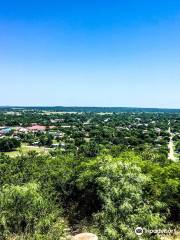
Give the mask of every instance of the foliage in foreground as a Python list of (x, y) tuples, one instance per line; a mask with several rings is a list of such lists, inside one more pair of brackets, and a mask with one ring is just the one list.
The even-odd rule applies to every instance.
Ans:
[(164, 204), (157, 200), (153, 202), (145, 197), (144, 190), (150, 180), (151, 179), (143, 174), (141, 168), (136, 165), (128, 160), (133, 158), (140, 162), (140, 160), (132, 154), (124, 154), (123, 156), (114, 159), (110, 156), (103, 156), (91, 161), (81, 164), (82, 169), (79, 177), (77, 181), (77, 185), (83, 192), (83, 194), (87, 194), (86, 199), (88, 196), (90, 191), (92, 191), (91, 196), (97, 194), (97, 200), (101, 206), (101, 210), (93, 214), (92, 228), (98, 232), (102, 239), (136, 239), (137, 237), (134, 232), (134, 229), (138, 226), (146, 226), (146, 228), (153, 229), (163, 227), (164, 217), (159, 214), (160, 210), (164, 208)]
[[(85, 228), (98, 234), (100, 240), (133, 240), (137, 238), (133, 230), (138, 226), (146, 227), (147, 229), (162, 228), (167, 225), (167, 220), (172, 221), (178, 221), (180, 190), (179, 176), (180, 170), (180, 163), (163, 162), (158, 156), (151, 153), (137, 154), (130, 152), (120, 153), (114, 157), (110, 156), (110, 152), (105, 151), (97, 157), (91, 157), (87, 158), (80, 156), (76, 156), (69, 154), (40, 155), (33, 153), (14, 158), (10, 158), (4, 155), (0, 155), (0, 170), (1, 174), (0, 183), (0, 225), (1, 239), (11, 239), (11, 237), (19, 240), (64, 239), (68, 236), (68, 220), (70, 227), (81, 230)], [(144, 236), (144, 239), (157, 239), (153, 236)]]
[(51, 239), (50, 237), (52, 234), (53, 239), (60, 239), (65, 233), (65, 224), (63, 220), (59, 218), (60, 211), (51, 205), (45, 197), (43, 197), (41, 192), (40, 192), (38, 184), (34, 183), (28, 183), (21, 186), (17, 185), (4, 185), (0, 194), (0, 201), (1, 205), (0, 219), (1, 233), (3, 233), (2, 238), (5, 238), (13, 233), (20, 235), (19, 239), (29, 238), (32, 235), (36, 239)]

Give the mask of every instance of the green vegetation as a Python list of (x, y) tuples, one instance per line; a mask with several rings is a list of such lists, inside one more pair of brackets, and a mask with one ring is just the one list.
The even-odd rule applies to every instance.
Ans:
[(0, 139), (0, 152), (7, 152), (12, 151), (19, 147), (20, 147), (21, 144), (19, 140), (18, 142), (18, 140), (14, 138), (9, 138), (8, 137)]
[[(149, 229), (173, 229), (178, 226), (180, 218), (180, 161), (173, 162), (168, 159), (169, 124), (171, 124), (175, 149), (178, 155), (179, 129), (179, 114), (140, 113), (102, 114), (89, 113), (77, 114), (46, 114), (35, 111), (33, 112), (21, 112), (16, 116), (12, 116), (5, 113), (0, 114), (0, 120), (1, 126), (12, 126), (12, 133), (4, 134), (0, 140), (4, 143), (16, 140), (19, 145), (14, 145), (11, 149), (3, 150), (0, 156), (0, 239), (5, 240), (60, 240), (66, 239), (75, 232), (90, 231), (98, 235), (100, 240), (134, 240), (138, 239), (134, 231), (139, 226)], [(19, 132), (17, 126), (23, 127), (30, 126), (33, 122), (47, 126), (46, 131)], [(160, 235), (147, 233), (142, 235), (143, 239), (160, 239)], [(50, 145), (56, 144), (55, 149)]]
[[(81, 230), (85, 228), (97, 233), (100, 239), (136, 239), (134, 232), (135, 226), (144, 226), (150, 229), (162, 228), (173, 222), (177, 222), (179, 218), (180, 207), (179, 203), (180, 193), (179, 191), (180, 185), (179, 179), (180, 167), (179, 163), (170, 162), (163, 165), (158, 162), (158, 154), (149, 160), (150, 152), (145, 152), (143, 157), (132, 152), (124, 152), (113, 158), (105, 148), (102, 153), (97, 157), (87, 158), (78, 157), (71, 154), (66, 154), (54, 153), (53, 156), (45, 155), (39, 155), (34, 152), (12, 159), (5, 155), (1, 155), (0, 160), (1, 179), (0, 212), (1, 239), (9, 239), (14, 233), (21, 239), (59, 239), (54, 237), (54, 230), (58, 237), (62, 236), (66, 234), (67, 226)], [(147, 236), (143, 239), (156, 239), (152, 236)]]

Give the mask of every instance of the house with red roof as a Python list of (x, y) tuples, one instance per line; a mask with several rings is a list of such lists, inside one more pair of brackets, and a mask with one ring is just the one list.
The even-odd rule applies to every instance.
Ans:
[(33, 125), (33, 126), (26, 128), (29, 130), (27, 131), (34, 132), (42, 132), (46, 130), (46, 126), (40, 125)]

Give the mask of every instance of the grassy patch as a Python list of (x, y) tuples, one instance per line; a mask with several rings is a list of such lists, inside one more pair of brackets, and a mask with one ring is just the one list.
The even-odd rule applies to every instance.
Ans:
[(20, 148), (19, 148), (15, 151), (8, 152), (4, 153), (11, 157), (15, 157), (22, 154), (25, 154), (31, 151), (35, 151), (39, 153), (46, 153), (50, 150), (48, 148), (35, 146), (30, 146), (26, 144), (22, 144)]

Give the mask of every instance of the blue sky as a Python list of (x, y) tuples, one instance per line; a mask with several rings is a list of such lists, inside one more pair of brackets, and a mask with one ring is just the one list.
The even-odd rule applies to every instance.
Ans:
[(86, 106), (123, 106), (180, 108), (180, 0), (154, 0), (148, 1), (144, 0), (114, 0), (108, 1), (104, 0), (78, 1), (33, 0), (29, 1), (19, 0), (1, 1), (0, 13), (0, 105), (43, 105)]

